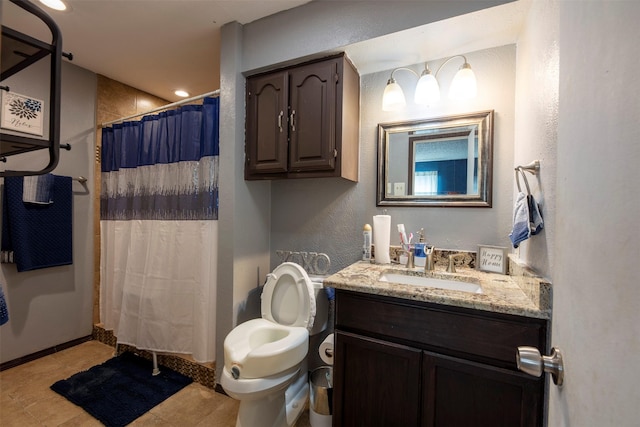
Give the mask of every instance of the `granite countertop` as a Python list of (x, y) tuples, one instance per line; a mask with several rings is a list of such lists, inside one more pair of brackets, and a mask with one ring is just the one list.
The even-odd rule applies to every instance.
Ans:
[[(551, 284), (533, 273), (510, 256), (509, 263), (509, 275), (485, 272), (467, 267), (457, 267), (456, 273), (447, 273), (443, 266), (436, 265), (435, 271), (424, 272), (422, 268), (409, 269), (397, 264), (376, 264), (364, 261), (357, 262), (330, 276), (324, 280), (324, 286), (339, 289), (453, 306), (470, 308), (493, 312), (511, 314), (543, 319), (551, 319)], [(383, 272), (391, 272), (476, 283), (482, 287), (482, 294), (475, 294), (466, 292), (379, 281), (378, 279)]]

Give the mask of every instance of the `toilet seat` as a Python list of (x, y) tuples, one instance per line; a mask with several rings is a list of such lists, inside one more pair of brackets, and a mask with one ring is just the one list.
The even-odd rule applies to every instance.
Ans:
[[(236, 426), (263, 426), (279, 427), (293, 425), (304, 408), (309, 394), (307, 362), (310, 335), (326, 325), (327, 300), (321, 284), (314, 284), (302, 267), (294, 263), (287, 262), (279, 265), (268, 276), (261, 295), (261, 318), (252, 319), (238, 325), (228, 333), (224, 341), (224, 365), (221, 377), (221, 385), (230, 396), (240, 401)], [(316, 305), (319, 300), (321, 312), (317, 319), (318, 326), (314, 328), (316, 321)]]
[(308, 331), (312, 329), (316, 312), (315, 290), (312, 282), (306, 272), (300, 265), (289, 262), (285, 262), (276, 267), (273, 272), (267, 275), (267, 281), (263, 289), (261, 300), (261, 310), (262, 318), (284, 326), (306, 327)]
[(283, 263), (274, 269), (269, 275), (262, 292), (261, 303), (262, 318), (253, 319), (236, 326), (226, 337), (224, 343), (224, 367), (231, 373), (235, 373), (236, 379), (253, 379), (278, 374), (302, 362), (308, 353), (309, 333), (313, 326), (316, 310), (315, 290), (312, 283), (304, 269), (297, 264), (291, 263)]
[(250, 320), (239, 325), (228, 334), (224, 341), (224, 366), (230, 373), (235, 368), (240, 378), (245, 379), (252, 379), (275, 375), (300, 363), (308, 353), (309, 334), (306, 328), (283, 326), (265, 319), (259, 318)]

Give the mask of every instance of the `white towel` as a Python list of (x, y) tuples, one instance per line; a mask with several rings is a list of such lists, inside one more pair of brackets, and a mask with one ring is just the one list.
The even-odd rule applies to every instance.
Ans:
[(46, 175), (25, 176), (23, 180), (23, 202), (30, 203), (48, 205), (53, 203), (53, 192), (54, 176), (51, 174), (44, 174)]

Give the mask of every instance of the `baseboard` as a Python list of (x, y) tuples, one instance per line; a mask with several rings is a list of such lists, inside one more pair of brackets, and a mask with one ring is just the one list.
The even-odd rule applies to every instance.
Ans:
[(58, 352), (83, 343), (89, 341), (93, 340), (93, 336), (89, 335), (45, 349), (28, 355), (23, 356), (13, 360), (5, 362), (0, 364), (0, 372), (32, 361)]

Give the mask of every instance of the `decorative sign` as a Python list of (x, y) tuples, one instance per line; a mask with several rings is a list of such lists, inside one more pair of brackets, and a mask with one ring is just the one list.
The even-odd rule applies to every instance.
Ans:
[(483, 271), (506, 274), (508, 261), (507, 254), (507, 247), (485, 246), (480, 245), (478, 248), (477, 261), (477, 269)]
[(0, 91), (2, 94), (1, 103), (0, 128), (41, 136), (43, 135), (43, 119), (44, 101), (12, 92)]
[(281, 262), (293, 262), (299, 264), (308, 274), (325, 275), (328, 273), (331, 264), (329, 256), (323, 253), (311, 252), (296, 252), (281, 250), (276, 250), (276, 253), (280, 259)]

